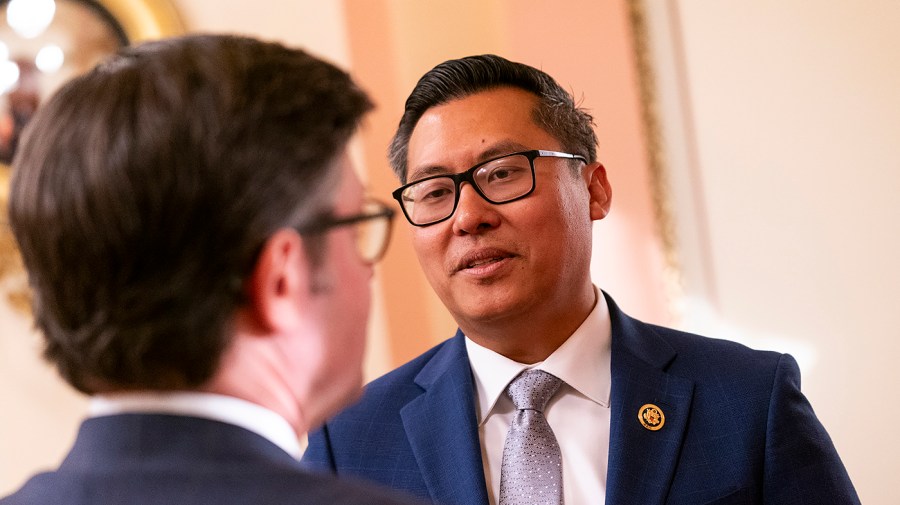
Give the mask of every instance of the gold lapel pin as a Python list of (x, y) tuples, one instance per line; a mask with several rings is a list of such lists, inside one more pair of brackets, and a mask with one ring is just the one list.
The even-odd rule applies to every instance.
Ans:
[(645, 404), (638, 410), (638, 419), (642, 426), (647, 429), (652, 431), (656, 431), (662, 428), (665, 422), (665, 415), (659, 407), (653, 404)]

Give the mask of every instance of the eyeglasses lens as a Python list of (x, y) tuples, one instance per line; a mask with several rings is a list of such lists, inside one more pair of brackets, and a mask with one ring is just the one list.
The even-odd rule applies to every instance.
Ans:
[(370, 263), (374, 263), (381, 259), (386, 249), (387, 244), (389, 240), (392, 220), (390, 215), (385, 214), (374, 216), (384, 211), (383, 205), (372, 203), (366, 204), (365, 213), (374, 215), (371, 219), (367, 219), (360, 221), (355, 224), (356, 246), (361, 259), (365, 262)]
[[(492, 203), (502, 203), (516, 199), (530, 192), (534, 182), (531, 161), (525, 155), (516, 154), (494, 160), (471, 169), (472, 179), (482, 194)], [(454, 212), (457, 201), (458, 186), (452, 176), (441, 176), (423, 180), (406, 188), (401, 195), (402, 204), (411, 221), (416, 224), (426, 224), (442, 220)]]

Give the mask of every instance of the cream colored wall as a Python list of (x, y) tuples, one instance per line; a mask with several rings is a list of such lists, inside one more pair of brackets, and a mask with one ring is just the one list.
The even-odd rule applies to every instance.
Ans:
[(188, 30), (192, 32), (219, 32), (243, 34), (281, 42), (289, 45), (302, 47), (345, 68), (349, 67), (348, 37), (344, 17), (343, 3), (338, 1), (292, 0), (256, 0), (251, 2), (232, 0), (170, 0), (176, 5)]
[(864, 503), (883, 504), (900, 502), (891, 456), (900, 450), (900, 433), (892, 427), (900, 408), (893, 395), (900, 379), (896, 362), (900, 355), (900, 266), (900, 236), (897, 232), (900, 215), (900, 52), (900, 3), (890, 0), (870, 0), (865, 2), (781, 0), (746, 2), (711, 2), (704, 0), (648, 0), (659, 80), (660, 105), (676, 205), (686, 292), (685, 326), (759, 347), (794, 353), (804, 370), (803, 388), (835, 442)]

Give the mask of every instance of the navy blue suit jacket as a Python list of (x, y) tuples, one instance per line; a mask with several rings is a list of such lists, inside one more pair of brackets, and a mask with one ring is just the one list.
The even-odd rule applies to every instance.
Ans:
[(74, 446), (58, 470), (33, 476), (17, 493), (0, 500), (1, 505), (64, 504), (154, 505), (193, 504), (227, 505), (232, 504), (410, 504), (413, 500), (399, 499), (373, 485), (340, 481), (333, 476), (310, 472), (290, 455), (263, 437), (237, 426), (209, 420), (183, 416), (136, 414), (125, 414), (88, 419), (82, 424)]
[[(650, 325), (626, 316), (608, 296), (612, 324), (611, 391), (611, 424), (606, 504), (673, 504), (736, 503), (805, 504), (856, 503), (860, 502), (830, 439), (800, 389), (799, 368), (789, 355), (751, 350), (733, 342), (711, 339)], [(311, 434), (304, 462), (345, 475), (359, 476), (445, 504), (474, 505), (488, 503), (476, 417), (473, 380), (463, 336), (459, 334), (369, 385), (363, 399)], [(646, 429), (638, 422), (638, 410), (648, 402), (662, 408), (666, 422), (658, 432)]]

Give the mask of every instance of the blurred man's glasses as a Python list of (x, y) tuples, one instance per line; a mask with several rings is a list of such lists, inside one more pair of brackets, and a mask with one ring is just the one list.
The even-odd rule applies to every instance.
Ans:
[(385, 204), (376, 200), (368, 200), (363, 205), (362, 212), (348, 216), (329, 216), (313, 224), (297, 229), (302, 234), (311, 234), (322, 233), (336, 227), (353, 226), (357, 250), (360, 258), (366, 264), (374, 264), (382, 258), (386, 250), (390, 237), (394, 211)]
[(394, 191), (392, 195), (399, 203), (408, 221), (415, 226), (426, 226), (446, 220), (453, 215), (458, 204), (460, 192), (460, 183), (469, 182), (481, 197), (493, 204), (501, 204), (511, 202), (525, 197), (532, 193), (535, 187), (534, 160), (540, 157), (550, 157), (574, 159), (587, 163), (583, 156), (553, 151), (532, 150), (509, 154), (483, 162), (461, 173), (430, 176), (405, 185)]

